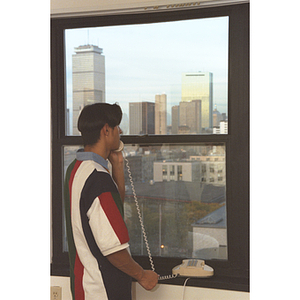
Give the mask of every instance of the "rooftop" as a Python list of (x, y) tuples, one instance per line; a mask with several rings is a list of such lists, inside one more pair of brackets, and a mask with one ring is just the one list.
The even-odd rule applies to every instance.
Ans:
[(218, 228), (226, 228), (226, 205), (223, 206), (204, 217), (200, 219), (193, 224), (192, 225), (193, 227)]
[[(168, 182), (156, 182), (152, 185), (147, 182), (136, 182), (134, 183), (137, 196), (140, 197), (142, 196), (150, 198), (159, 200), (180, 201), (200, 201), (204, 203), (220, 203), (225, 202), (226, 198), (225, 191), (225, 186), (215, 186), (211, 184), (200, 184), (200, 182), (195, 182), (172, 181)], [(132, 191), (130, 185), (126, 195), (132, 195)]]
[(79, 53), (90, 52), (94, 52), (102, 54), (103, 53), (103, 49), (98, 47), (99, 46), (91, 45), (82, 45), (74, 48), (77, 55), (78, 52)]

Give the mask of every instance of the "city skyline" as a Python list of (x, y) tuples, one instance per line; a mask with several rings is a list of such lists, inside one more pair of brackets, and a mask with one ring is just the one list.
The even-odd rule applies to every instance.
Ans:
[(214, 77), (213, 105), (217, 104), (219, 111), (227, 114), (228, 41), (228, 17), (220, 17), (197, 20), (181, 21), (155, 24), (139, 25), (115, 26), (99, 28), (79, 29), (66, 30), (65, 35), (66, 39), (66, 81), (67, 99), (68, 109), (72, 108), (72, 57), (75, 47), (87, 44), (94, 44), (103, 49), (106, 67), (105, 74), (105, 86), (106, 102), (120, 104), (124, 113), (129, 115), (128, 102), (152, 102), (156, 94), (167, 94), (167, 114), (171, 116), (172, 106), (178, 105), (181, 100), (181, 79), (182, 73), (205, 71), (213, 73)]
[[(146, 101), (138, 102), (129, 102), (129, 125), (125, 116), (121, 123), (123, 134), (162, 134), (177, 133), (186, 134), (217, 133), (214, 127), (219, 126), (221, 120), (226, 120), (226, 113), (220, 114), (215, 107), (214, 114), (212, 112), (213, 86), (213, 74), (210, 72), (195, 72), (191, 73), (183, 73), (181, 83), (181, 100), (178, 106), (178, 111), (173, 109), (177, 106), (172, 106), (172, 122), (167, 125), (167, 94), (155, 94), (155, 102)], [(93, 45), (82, 45), (75, 48), (75, 52), (72, 56), (73, 102), (73, 108), (70, 115), (70, 108), (67, 111), (68, 134), (79, 135), (77, 127), (77, 120), (82, 109), (87, 105), (105, 101), (105, 57), (103, 54), (103, 49)], [(70, 122), (72, 119), (72, 127)], [(72, 132), (68, 130), (72, 128)]]

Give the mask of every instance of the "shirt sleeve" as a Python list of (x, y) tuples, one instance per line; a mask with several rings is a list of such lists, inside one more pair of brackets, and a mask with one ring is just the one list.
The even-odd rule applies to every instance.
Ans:
[(129, 237), (127, 228), (122, 216), (116, 204), (111, 192), (105, 192), (101, 194), (101, 195), (94, 199), (94, 201), (87, 213), (89, 219), (89, 223), (94, 237), (97, 244), (103, 255), (106, 256), (115, 252), (125, 249), (129, 246)]

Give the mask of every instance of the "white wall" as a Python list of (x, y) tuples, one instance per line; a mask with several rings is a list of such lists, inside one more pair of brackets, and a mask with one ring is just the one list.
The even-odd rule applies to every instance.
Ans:
[[(81, 14), (83, 13), (88, 14), (106, 11), (119, 10), (123, 10), (141, 8), (143, 9), (148, 7), (148, 8), (163, 4), (158, 0), (104, 0), (100, 1), (96, 0), (84, 0), (86, 1), (78, 0), (51, 0), (51, 11), (52, 15), (66, 13), (70, 14), (71, 13)], [(163, 3), (164, 5), (177, 3), (181, 3), (181, 0), (165, 0)], [(200, 0), (203, 1), (209, 1), (207, 0)]]
[[(203, 288), (188, 287), (169, 285), (158, 285), (154, 290), (149, 292), (145, 290), (137, 283), (133, 283), (133, 300), (183, 300), (225, 300), (250, 300), (250, 294), (246, 292), (242, 292), (222, 290)], [(62, 286), (62, 300), (72, 300), (69, 285), (69, 277), (59, 277), (51, 276), (51, 286)], [(183, 291), (184, 293), (184, 299), (183, 296)]]
[(203, 6), (222, 5), (239, 3), (244, 2), (248, 2), (248, 0), (203, 0), (193, 1), (171, 0), (120, 0), (84, 0), (51, 0), (51, 13), (52, 17), (58, 17), (64, 15), (97, 15), (105, 13), (114, 13), (112, 12), (123, 10), (124, 12), (129, 11), (137, 10), (142, 12), (146, 10), (150, 11), (154, 10), (163, 9), (179, 9), (183, 7), (196, 7)]

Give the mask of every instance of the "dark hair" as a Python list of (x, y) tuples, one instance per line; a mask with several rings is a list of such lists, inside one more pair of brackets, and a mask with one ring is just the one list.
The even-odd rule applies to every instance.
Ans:
[(112, 128), (120, 124), (122, 117), (122, 110), (118, 104), (98, 103), (94, 104), (85, 106), (81, 112), (79, 117), (77, 126), (79, 131), (80, 131), (84, 142), (84, 146), (89, 145), (94, 145), (100, 138), (100, 132), (106, 123)]

